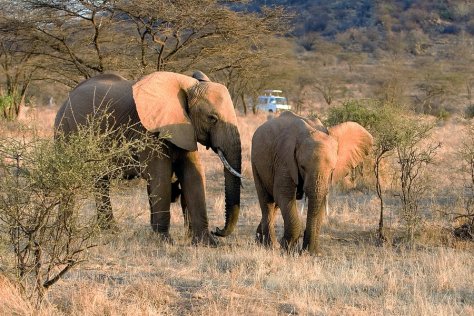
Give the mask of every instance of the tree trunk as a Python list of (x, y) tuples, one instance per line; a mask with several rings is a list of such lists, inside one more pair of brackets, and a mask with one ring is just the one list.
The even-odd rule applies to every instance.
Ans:
[(247, 109), (248, 111), (247, 105), (245, 101), (245, 99), (244, 94), (239, 95), (241, 96), (242, 105), (243, 107), (245, 117), (247, 114)]
[(385, 236), (384, 235), (384, 223), (383, 219), (384, 215), (384, 203), (383, 196), (380, 179), (380, 165), (383, 158), (383, 154), (386, 152), (382, 153), (376, 157), (376, 159), (374, 167), (374, 171), (376, 179), (376, 192), (378, 197), (380, 201), (380, 215), (378, 229), (378, 242), (379, 244), (383, 244), (386, 240)]

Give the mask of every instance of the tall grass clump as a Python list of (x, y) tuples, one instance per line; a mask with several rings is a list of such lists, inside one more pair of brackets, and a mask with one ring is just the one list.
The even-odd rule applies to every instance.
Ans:
[(43, 301), (46, 291), (71, 269), (87, 259), (88, 250), (102, 242), (98, 237), (100, 222), (100, 218), (87, 212), (83, 206), (94, 191), (97, 182), (106, 177), (113, 179), (119, 178), (124, 169), (140, 167), (133, 154), (154, 142), (159, 151), (160, 140), (144, 135), (133, 140), (128, 139), (124, 136), (132, 126), (118, 128), (103, 123), (110, 121), (110, 117), (91, 117), (87, 125), (79, 126), (75, 133), (68, 135), (57, 133), (54, 140), (41, 138), (33, 131), (24, 131), (21, 136), (0, 140), (0, 240), (3, 240), (6, 257), (5, 271), (21, 285), (22, 293), (38, 305)]
[(390, 166), (398, 176), (398, 194), (401, 204), (401, 218), (405, 224), (407, 240), (411, 245), (414, 241), (416, 231), (421, 221), (420, 202), (428, 189), (428, 183), (424, 178), (427, 165), (432, 164), (435, 153), (440, 145), (426, 142), (433, 127), (432, 123), (423, 123), (402, 105), (384, 100), (376, 100), (366, 99), (364, 100), (354, 100), (346, 101), (341, 105), (330, 110), (326, 121), (328, 125), (333, 125), (348, 121), (354, 121), (367, 128), (374, 137), (373, 160), (373, 170), (375, 177), (375, 190), (380, 203), (380, 213), (378, 229), (378, 242), (384, 242), (386, 239), (384, 235), (384, 190), (382, 186), (382, 164), (386, 159), (395, 154), (398, 164)]

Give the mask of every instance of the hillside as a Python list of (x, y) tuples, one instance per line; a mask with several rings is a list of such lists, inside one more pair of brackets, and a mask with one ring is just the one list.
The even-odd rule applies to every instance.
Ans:
[[(406, 105), (418, 112), (446, 118), (452, 115), (471, 115), (474, 51), (474, 4), (468, 1), (434, 1), (418, 0), (372, 1), (274, 0), (256, 0), (238, 9), (261, 13), (265, 7), (283, 7), (289, 14), (288, 21), (292, 30), (278, 44), (281, 57), (276, 67), (268, 70), (275, 73), (264, 87), (284, 89), (297, 112), (323, 114), (332, 105), (356, 98), (384, 99)], [(242, 106), (237, 99), (237, 107)]]
[[(246, 113), (250, 112), (259, 93), (265, 89), (283, 89), (298, 112), (324, 111), (330, 105), (351, 98), (388, 98), (410, 106), (419, 112), (439, 116), (465, 113), (472, 102), (474, 41), (474, 5), (469, 1), (439, 1), (415, 0), (375, 1), (269, 0), (210, 2), (210, 8), (204, 9), (197, 0), (180, 3), (176, 9), (170, 6), (148, 7), (147, 0), (143, 0), (130, 7), (98, 5), (91, 12), (78, 6), (48, 6), (47, 2), (19, 1), (23, 6), (10, 6), (5, 12), (2, 39), (4, 46), (1, 80), (5, 98), (22, 91), (28, 104), (60, 103), (65, 97), (66, 91), (85, 78), (104, 72), (117, 72), (126, 77), (136, 79), (157, 69), (185, 73), (200, 68), (213, 79), (228, 86), (237, 109)], [(32, 10), (46, 10), (57, 22), (43, 21), (49, 28), (55, 25), (53, 34), (38, 27), (36, 20), (28, 13)], [(103, 21), (94, 38), (96, 22), (89, 15), (93, 13), (95, 18), (102, 16), (130, 16), (126, 19)], [(69, 12), (74, 12), (81, 20), (79, 28), (77, 19), (69, 17)], [(199, 23), (185, 23), (191, 14)], [(18, 95), (14, 98), (17, 104), (22, 97)], [(152, 14), (155, 23), (145, 16)], [(204, 22), (210, 21), (212, 28)], [(95, 45), (90, 44), (95, 37)]]
[(349, 30), (363, 29), (370, 32), (376, 31), (383, 37), (392, 32), (400, 33), (421, 30), (425, 33), (433, 36), (440, 35), (466, 33), (474, 36), (474, 5), (468, 1), (438, 1), (418, 0), (372, 1), (367, 0), (359, 1), (343, 0), (335, 1), (313, 0), (254, 0), (249, 7), (253, 10), (258, 10), (263, 6), (282, 6), (295, 13), (294, 28), (293, 34), (299, 37), (314, 32), (329, 38), (334, 38), (338, 35)]

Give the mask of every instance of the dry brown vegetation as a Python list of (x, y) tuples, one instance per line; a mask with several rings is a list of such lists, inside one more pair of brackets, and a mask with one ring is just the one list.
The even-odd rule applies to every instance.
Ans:
[[(144, 182), (137, 180), (124, 183), (113, 190), (112, 201), (120, 229), (107, 244), (90, 250), (89, 259), (70, 272), (47, 293), (47, 298), (40, 311), (34, 309), (13, 281), (9, 280), (8, 252), (4, 245), (0, 249), (0, 314), (24, 315), (193, 315), (217, 313), (228, 315), (257, 314), (261, 315), (290, 314), (314, 315), (367, 314), (465, 315), (474, 313), (474, 268), (472, 261), (474, 250), (472, 243), (458, 240), (451, 236), (449, 222), (434, 211), (428, 214), (414, 248), (408, 250), (400, 240), (400, 225), (397, 206), (389, 203), (386, 221), (388, 242), (384, 248), (375, 246), (378, 209), (378, 202), (374, 194), (364, 190), (336, 190), (332, 191), (331, 211), (323, 226), (322, 239), (323, 257), (293, 256), (263, 248), (254, 243), (254, 234), (260, 215), (249, 162), (251, 138), (255, 129), (267, 119), (264, 115), (238, 117), (243, 145), (243, 172), (244, 176), (241, 217), (236, 232), (221, 242), (218, 248), (194, 247), (186, 237), (179, 205), (172, 205), (172, 233), (177, 244), (171, 245), (160, 243), (149, 227), (149, 212)], [(455, 196), (452, 172), (452, 156), (461, 139), (450, 135), (464, 133), (464, 120), (452, 120), (435, 128), (433, 136), (443, 142), (444, 146), (439, 155), (439, 166), (432, 171), (438, 174), (436, 191), (432, 195)], [(206, 169), (208, 211), (211, 228), (222, 225), (221, 211), (223, 207), (222, 176), (221, 165), (216, 155), (200, 146), (199, 150)], [(32, 120), (26, 123), (38, 126), (47, 138), (51, 136), (54, 111), (46, 108), (40, 108), (29, 114)], [(1, 132), (14, 135), (20, 123), (2, 123)], [(429, 209), (447, 210), (456, 207), (455, 203), (438, 204), (434, 197)], [(277, 230), (281, 235), (282, 221), (277, 222)], [(87, 207), (94, 213), (93, 199)]]
[[(172, 205), (172, 234), (176, 244), (162, 244), (150, 228), (145, 183), (139, 179), (113, 186), (112, 202), (119, 229), (116, 234), (103, 234), (98, 247), (89, 250), (87, 260), (70, 271), (48, 291), (39, 309), (15, 279), (11, 251), (7, 242), (0, 235), (0, 315), (195, 315), (216, 313), (227, 315), (380, 315), (474, 315), (474, 242), (455, 238), (452, 231), (466, 220), (456, 214), (474, 213), (474, 178), (463, 170), (463, 162), (474, 167), (472, 118), (474, 114), (473, 97), (474, 17), (470, 1), (307, 1), (315, 6), (300, 12), (306, 19), (301, 23), (279, 7), (256, 15), (228, 9), (247, 2), (206, 0), (207, 6), (202, 6), (202, 1), (173, 1), (176, 6), (168, 6), (168, 1), (0, 0), (3, 9), (0, 15), (0, 116), (12, 118), (18, 115), (18, 121), (0, 120), (0, 137), (20, 138), (26, 127), (34, 127), (40, 137), (52, 139), (53, 122), (57, 107), (41, 105), (60, 103), (69, 89), (58, 82), (72, 86), (83, 79), (107, 71), (119, 72), (128, 78), (135, 78), (158, 69), (187, 73), (199, 69), (228, 87), (237, 110), (242, 141), (243, 185), (240, 217), (236, 231), (216, 248), (194, 247), (185, 235), (181, 210), (178, 204)], [(328, 112), (347, 100), (377, 100), (415, 111), (415, 121), (435, 124), (426, 142), (441, 143), (425, 173), (428, 187), (419, 201), (421, 218), (413, 244), (407, 245), (399, 195), (396, 153), (391, 155), (381, 164), (386, 244), (377, 246), (380, 201), (377, 197), (370, 162), (364, 168), (364, 177), (331, 190), (329, 215), (324, 222), (321, 237), (323, 257), (290, 255), (261, 247), (253, 241), (260, 215), (250, 162), (250, 142), (255, 129), (267, 119), (266, 115), (250, 113), (256, 97), (263, 88), (283, 89), (297, 112), (310, 117), (328, 118)], [(211, 228), (222, 227), (224, 200), (222, 166), (217, 156), (199, 146), (206, 172), (208, 213)], [(356, 6), (370, 4), (369, 26), (354, 24), (358, 12), (369, 12)], [(84, 213), (96, 214), (92, 197), (83, 209)], [(271, 2), (302, 4), (306, 1), (252, 1), (249, 5)], [(278, 217), (277, 234), (282, 235), (282, 219)], [(286, 34), (288, 23), (295, 27), (295, 32)], [(323, 31), (302, 29), (310, 26), (317, 29), (325, 23)], [(466, 145), (463, 158), (459, 152)]]

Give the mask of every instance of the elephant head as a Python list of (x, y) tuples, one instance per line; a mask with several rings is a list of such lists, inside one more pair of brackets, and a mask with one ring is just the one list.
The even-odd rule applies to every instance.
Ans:
[(141, 123), (149, 132), (167, 132), (170, 136), (169, 141), (184, 150), (193, 151), (197, 150), (197, 141), (218, 154), (224, 165), (225, 187), (225, 226), (222, 230), (217, 228), (215, 235), (226, 236), (232, 232), (237, 222), (240, 208), (241, 162), (241, 145), (236, 116), (230, 95), (226, 87), (218, 83), (212, 82), (202, 72), (194, 72), (193, 77), (169, 72), (155, 72), (138, 81), (133, 87), (133, 96)]
[(281, 148), (286, 166), (294, 183), (297, 187), (297, 195), (304, 192), (308, 199), (307, 223), (303, 243), (303, 249), (307, 249), (311, 253), (318, 253), (318, 237), (323, 215), (323, 209), (327, 204), (327, 196), (330, 185), (338, 181), (347, 175), (351, 169), (357, 166), (369, 152), (373, 143), (373, 139), (369, 132), (357, 123), (347, 122), (326, 129), (320, 122), (313, 122), (303, 119), (299, 119), (292, 114), (286, 114), (287, 118), (292, 121), (294, 125), (290, 124), (292, 132), (290, 137), (286, 137), (282, 143), (283, 147)]
[(294, 139), (285, 145), (291, 147), (290, 152), (294, 152), (294, 156), (287, 161), (292, 178), (298, 185), (320, 182), (324, 177), (326, 185), (334, 184), (341, 180), (367, 156), (373, 144), (373, 137), (367, 130), (357, 123), (353, 122), (345, 122), (335, 126), (327, 128), (318, 120), (311, 121), (304, 119), (305, 125)]

